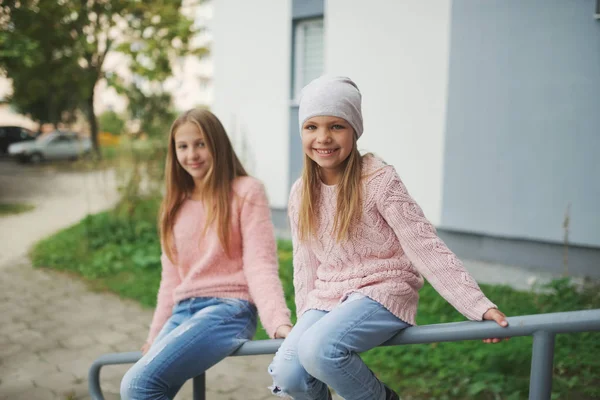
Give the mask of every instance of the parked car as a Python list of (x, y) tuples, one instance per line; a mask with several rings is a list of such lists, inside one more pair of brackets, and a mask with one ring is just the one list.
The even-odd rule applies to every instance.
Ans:
[(24, 162), (28, 161), (36, 163), (46, 160), (71, 159), (76, 159), (81, 156), (90, 153), (92, 148), (90, 138), (78, 138), (77, 134), (70, 132), (54, 131), (39, 136), (36, 140), (11, 144), (8, 149), (8, 153), (19, 160)]
[(0, 153), (7, 153), (9, 145), (19, 142), (26, 141), (30, 141), (35, 140), (36, 136), (34, 132), (33, 132), (28, 129), (17, 126), (0, 126)]

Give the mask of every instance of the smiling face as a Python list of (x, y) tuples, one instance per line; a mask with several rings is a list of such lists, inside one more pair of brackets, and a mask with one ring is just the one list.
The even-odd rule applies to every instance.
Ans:
[(178, 127), (174, 135), (175, 147), (177, 160), (179, 164), (193, 179), (196, 185), (200, 184), (213, 164), (213, 158), (203, 133), (195, 123), (187, 122)]
[(321, 170), (321, 178), (325, 183), (330, 185), (337, 184), (345, 168), (345, 162), (354, 147), (354, 138), (355, 134), (353, 129), (347, 121), (339, 117), (325, 116), (311, 117), (303, 124), (302, 131), (302, 144), (305, 154), (316, 163), (318, 164)]

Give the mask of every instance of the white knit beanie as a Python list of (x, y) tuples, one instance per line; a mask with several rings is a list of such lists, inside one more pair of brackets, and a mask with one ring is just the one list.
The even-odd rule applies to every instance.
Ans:
[(358, 140), (363, 132), (363, 122), (361, 108), (361, 94), (356, 84), (350, 79), (346, 77), (325, 75), (313, 80), (302, 89), (299, 104), (299, 116), (300, 132), (302, 135), (302, 128), (304, 123), (309, 119), (316, 116), (332, 116), (342, 118), (348, 122), (354, 130)]

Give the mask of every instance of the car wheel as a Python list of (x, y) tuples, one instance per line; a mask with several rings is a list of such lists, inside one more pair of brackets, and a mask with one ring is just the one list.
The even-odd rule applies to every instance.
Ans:
[(30, 155), (29, 160), (31, 163), (36, 164), (37, 164), (43, 161), (43, 157), (42, 156), (40, 153), (34, 153)]

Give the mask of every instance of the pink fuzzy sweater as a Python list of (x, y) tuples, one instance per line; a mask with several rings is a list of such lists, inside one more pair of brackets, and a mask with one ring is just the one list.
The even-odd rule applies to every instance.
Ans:
[(172, 313), (172, 307), (179, 301), (193, 297), (214, 297), (243, 299), (256, 304), (260, 318), (269, 336), (273, 337), (278, 327), (286, 324), (291, 325), (290, 312), (285, 303), (282, 286), (278, 274), (278, 264), (276, 244), (268, 201), (262, 183), (252, 177), (242, 177), (234, 180), (231, 219), (231, 258), (227, 257), (214, 228), (208, 229), (206, 236), (202, 237), (206, 216), (203, 202), (187, 199), (179, 212), (174, 227), (174, 239), (177, 255), (177, 265), (173, 264), (164, 253), (161, 258), (162, 264), (162, 276), (157, 298), (157, 304), (147, 342), (152, 343)]
[(351, 293), (358, 292), (378, 302), (403, 321), (415, 325), (419, 290), (423, 284), (422, 274), (443, 297), (470, 320), (481, 320), (487, 309), (497, 307), (485, 297), (478, 285), (465, 269), (460, 261), (446, 246), (438, 236), (435, 229), (409, 194), (393, 167), (372, 156), (365, 156), (363, 164), (363, 209), (362, 218), (351, 232), (350, 239), (338, 243), (332, 230), (336, 207), (336, 186), (321, 185), (321, 195), (319, 205), (319, 227), (317, 236), (308, 241), (300, 241), (298, 237), (299, 208), (302, 188), (300, 179), (295, 183), (290, 194), (289, 209), (294, 251), (294, 275), (295, 297), (298, 317), (310, 309), (331, 310)]

